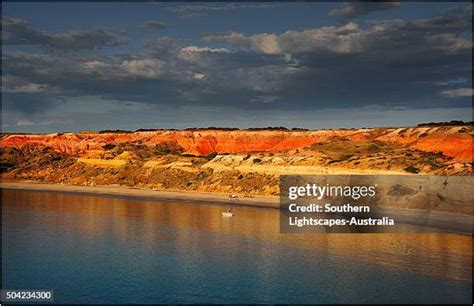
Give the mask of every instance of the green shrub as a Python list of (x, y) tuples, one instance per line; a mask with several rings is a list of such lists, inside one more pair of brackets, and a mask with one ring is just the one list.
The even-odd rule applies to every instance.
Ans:
[(211, 160), (215, 158), (218, 154), (217, 152), (213, 152), (213, 153), (208, 154), (205, 158), (209, 160)]
[(424, 159), (424, 163), (425, 163), (429, 165), (433, 168), (438, 168), (442, 166), (436, 159), (435, 157), (429, 157)]
[(190, 154), (183, 154), (180, 156), (187, 157), (198, 157), (196, 155)]
[(111, 150), (115, 148), (117, 146), (113, 144), (106, 144), (102, 146), (104, 150)]
[(417, 174), (421, 171), (419, 169), (413, 166), (409, 166), (405, 168), (404, 169), (404, 170), (411, 173)]

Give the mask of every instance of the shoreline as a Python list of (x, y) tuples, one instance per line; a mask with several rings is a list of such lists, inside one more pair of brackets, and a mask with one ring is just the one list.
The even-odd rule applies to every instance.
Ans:
[[(134, 200), (153, 201), (181, 203), (192, 203), (210, 205), (228, 205), (279, 210), (280, 206), (279, 197), (270, 197), (258, 196), (252, 197), (240, 196), (237, 200), (228, 198), (228, 194), (201, 192), (174, 191), (154, 190), (134, 188), (116, 185), (102, 186), (83, 186), (77, 185), (55, 184), (32, 181), (0, 181), (0, 188), (7, 190), (17, 190), (43, 192), (52, 192), (109, 197), (116, 197)], [(443, 231), (472, 235), (472, 216), (470, 215), (452, 213), (440, 211), (432, 211), (413, 209), (407, 209), (392, 207), (379, 208), (378, 212), (392, 218), (397, 219), (398, 223), (419, 226), (423, 228), (430, 228), (439, 229)]]
[(135, 188), (117, 185), (99, 186), (88, 186), (61, 184), (56, 184), (31, 181), (0, 181), (0, 188), (5, 189), (55, 192), (104, 196), (108, 196), (126, 198), (144, 200), (171, 202), (173, 201), (182, 202), (198, 202), (202, 204), (227, 205), (245, 206), (263, 208), (279, 209), (279, 197), (260, 196), (250, 197), (239, 195), (239, 199), (228, 199), (229, 194), (201, 192), (177, 191), (155, 190)]

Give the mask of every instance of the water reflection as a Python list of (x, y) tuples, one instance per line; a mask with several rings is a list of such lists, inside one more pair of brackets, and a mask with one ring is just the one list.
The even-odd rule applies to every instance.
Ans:
[[(179, 229), (183, 228), (242, 237), (248, 239), (279, 245), (289, 245), (303, 249), (326, 253), (333, 257), (349, 258), (363, 264), (381, 266), (395, 270), (417, 274), (472, 282), (472, 236), (444, 233), (422, 234), (395, 233), (389, 234), (279, 234), (279, 215), (276, 210), (239, 207), (233, 208), (236, 216), (232, 218), (222, 218), (220, 213), (228, 208), (223, 206), (150, 202), (108, 197), (102, 197), (44, 192), (26, 192), (3, 190), (2, 197), (2, 209), (13, 210), (54, 212), (42, 221), (47, 224), (49, 232), (77, 232), (92, 242), (112, 236), (114, 240), (125, 245), (130, 241), (136, 241), (144, 249), (155, 250), (157, 246), (173, 241), (178, 255), (185, 256), (190, 246), (199, 245), (200, 241), (191, 241), (186, 231), (176, 231), (170, 235), (145, 226), (139, 226), (131, 220), (138, 220), (142, 223), (151, 225), (156, 223)], [(205, 260), (213, 255), (213, 249), (221, 248), (211, 240), (206, 242), (206, 250), (200, 249), (194, 260)], [(257, 268), (264, 278), (266, 273), (271, 273), (279, 262), (269, 259)], [(9, 226), (22, 227), (21, 220), (15, 220), (15, 214), (10, 214), (8, 222)], [(75, 214), (81, 217), (68, 219), (68, 224), (64, 223), (64, 216)], [(240, 245), (232, 245), (228, 253), (239, 252)]]

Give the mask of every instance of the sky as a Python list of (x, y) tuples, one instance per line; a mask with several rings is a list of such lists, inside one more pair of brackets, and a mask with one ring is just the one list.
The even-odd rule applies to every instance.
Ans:
[(2, 132), (49, 132), (114, 129), (214, 127), (235, 127), (242, 128), (275, 126), (298, 127), (311, 129), (414, 125), (418, 123), (457, 120), (472, 121), (472, 2), (308, 2), (304, 3), (270, 2), (213, 3), (209, 2), (121, 2), (36, 2), (2, 2)]

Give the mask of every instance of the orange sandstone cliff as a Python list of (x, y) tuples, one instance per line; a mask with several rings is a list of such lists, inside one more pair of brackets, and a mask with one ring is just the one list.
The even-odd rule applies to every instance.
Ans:
[(473, 156), (472, 127), (460, 126), (447, 127), (391, 128), (336, 130), (301, 131), (275, 131), (269, 130), (257, 131), (239, 130), (235, 131), (215, 130), (173, 131), (160, 131), (125, 133), (63, 133), (32, 135), (5, 135), (1, 140), (1, 147), (21, 148), (30, 145), (34, 145), (50, 147), (56, 151), (70, 155), (77, 155), (86, 154), (88, 150), (102, 150), (104, 145), (110, 144), (137, 143), (149, 146), (165, 143), (175, 143), (184, 149), (184, 153), (203, 156), (213, 153), (224, 154), (237, 154), (259, 152), (282, 152), (293, 149), (303, 148), (316, 143), (335, 141), (351, 141), (356, 142), (379, 141), (384, 143), (400, 145), (428, 152), (439, 152), (456, 160), (466, 162), (472, 161)]
[(96, 132), (37, 134), (3, 134), (1, 140), (1, 164), (2, 178), (6, 180), (35, 180), (59, 183), (87, 185), (100, 185), (117, 184), (143, 188), (244, 193), (249, 194), (278, 195), (278, 177), (282, 174), (323, 174), (342, 173), (377, 174), (423, 174), (470, 175), (472, 171), (473, 147), (473, 125), (443, 125), (399, 128), (380, 128), (325, 130), (308, 131), (304, 130), (228, 130), (208, 129), (179, 131), (169, 130), (131, 132)]

